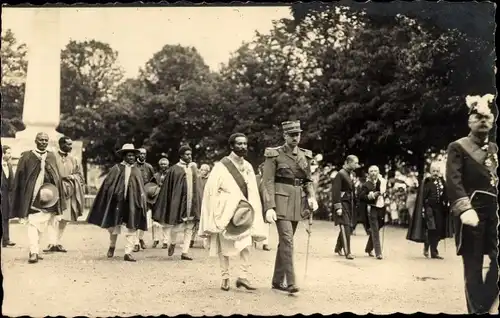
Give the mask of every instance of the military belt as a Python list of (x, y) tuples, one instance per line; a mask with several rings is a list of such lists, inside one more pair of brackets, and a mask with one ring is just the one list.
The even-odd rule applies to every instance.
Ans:
[(305, 182), (305, 179), (294, 178), (290, 178), (277, 176), (275, 178), (275, 182), (278, 183), (286, 184), (296, 186), (303, 186)]

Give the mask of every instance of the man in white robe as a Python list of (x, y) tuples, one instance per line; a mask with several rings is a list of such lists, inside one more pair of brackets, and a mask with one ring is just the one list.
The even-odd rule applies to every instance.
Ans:
[[(209, 239), (209, 256), (219, 256), (222, 279), (221, 290), (229, 291), (229, 257), (239, 255), (242, 262), (239, 276), (236, 282), (236, 288), (243, 287), (250, 291), (255, 289), (249, 281), (249, 259), (252, 240), (261, 241), (267, 238), (267, 234), (263, 219), (259, 192), (253, 167), (244, 158), (247, 152), (247, 137), (239, 132), (229, 137), (229, 144), (232, 151), (230, 155), (224, 158), (220, 162), (216, 163), (207, 181), (202, 201), (200, 221), (198, 235)], [(233, 218), (237, 209), (253, 208), (253, 222), (248, 229), (237, 235), (227, 230), (235, 223)]]

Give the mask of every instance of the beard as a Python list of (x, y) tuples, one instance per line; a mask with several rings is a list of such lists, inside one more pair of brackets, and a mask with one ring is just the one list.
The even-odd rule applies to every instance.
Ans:
[(244, 157), (246, 156), (248, 152), (247, 149), (235, 149), (233, 150), (236, 155), (240, 157)]

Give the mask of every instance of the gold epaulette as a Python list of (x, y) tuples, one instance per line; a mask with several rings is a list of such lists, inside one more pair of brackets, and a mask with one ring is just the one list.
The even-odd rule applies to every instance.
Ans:
[(264, 156), (269, 158), (274, 157), (280, 156), (279, 155), (279, 151), (277, 150), (281, 147), (269, 147), (265, 149), (265, 151)]
[(305, 149), (299, 147), (300, 150), (304, 152), (304, 153), (307, 158), (311, 159), (313, 158), (313, 154), (311, 150)]

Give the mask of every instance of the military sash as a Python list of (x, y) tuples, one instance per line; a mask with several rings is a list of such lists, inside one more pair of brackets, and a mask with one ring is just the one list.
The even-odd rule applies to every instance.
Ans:
[(232, 176), (240, 189), (247, 200), (248, 200), (248, 188), (246, 183), (243, 177), (234, 164), (229, 158), (225, 157), (219, 161), (224, 164), (224, 165)]

